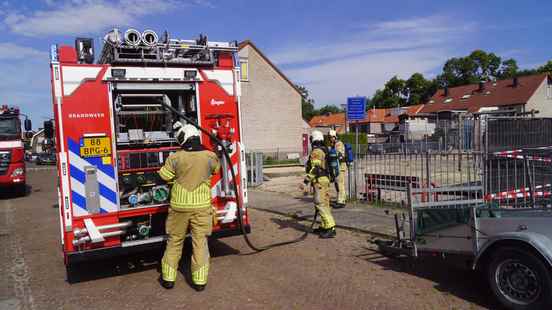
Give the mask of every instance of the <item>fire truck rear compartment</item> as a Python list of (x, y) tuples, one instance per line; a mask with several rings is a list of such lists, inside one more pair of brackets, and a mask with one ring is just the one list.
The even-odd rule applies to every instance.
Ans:
[[(142, 90), (151, 88), (151, 84), (136, 84), (135, 89), (127, 90), (117, 90), (113, 92), (114, 109), (117, 152), (118, 178), (120, 211), (156, 207), (163, 207), (168, 204), (170, 189), (168, 184), (160, 178), (157, 172), (171, 153), (179, 148), (173, 133), (173, 123), (180, 119), (165, 108), (166, 103), (196, 120), (197, 118), (197, 104), (195, 92), (191, 84), (183, 84), (179, 86), (180, 90), (170, 89)], [(133, 234), (137, 238), (148, 237), (151, 233), (146, 234)], [(154, 232), (159, 229), (158, 225), (150, 225)], [(128, 232), (123, 238), (129, 238)]]

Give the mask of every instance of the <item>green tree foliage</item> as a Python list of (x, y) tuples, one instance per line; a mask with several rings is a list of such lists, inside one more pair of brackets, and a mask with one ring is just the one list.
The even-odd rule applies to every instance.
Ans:
[(517, 64), (516, 60), (510, 58), (510, 59), (503, 61), (502, 64), (499, 75), (500, 80), (501, 79), (506, 79), (515, 77), (518, 74), (519, 68)]
[(334, 105), (327, 105), (319, 109), (315, 109), (314, 104), (314, 99), (311, 98), (309, 92), (305, 87), (300, 85), (296, 85), (296, 89), (297, 88), (301, 94), (302, 98), (302, 116), (304, 120), (309, 121), (315, 116), (320, 115), (326, 114), (331, 113), (329, 114), (340, 113), (344, 111), (342, 109)]
[(302, 118), (307, 121), (309, 121), (315, 115), (314, 100), (310, 96), (309, 92), (305, 87), (300, 85), (296, 85), (296, 87), (299, 91), (301, 95), (302, 99)]
[[(502, 61), (502, 58), (493, 53), (488, 53), (481, 50), (476, 50), (466, 57), (453, 58), (449, 59), (444, 65), (442, 74), (437, 76), (437, 81), (441, 87), (447, 85), (450, 87), (477, 83), (481, 81), (487, 81), (495, 79), (502, 79), (511, 78), (518, 75), (519, 67), (514, 59), (509, 59)], [(525, 74), (532, 74), (528, 72)]]
[(317, 111), (317, 115), (322, 115), (330, 113), (331, 114), (340, 113), (344, 111), (340, 108), (334, 105), (327, 105), (321, 108)]
[(433, 80), (428, 80), (420, 73), (415, 73), (407, 80), (403, 80), (395, 76), (392, 78), (385, 84), (383, 89), (377, 90), (372, 98), (370, 107), (386, 108), (393, 107), (397, 107), (422, 103), (430, 98), (437, 89), (437, 83)]
[(552, 60), (550, 60), (544, 65), (538, 68), (537, 71), (540, 73), (548, 73), (552, 74)]

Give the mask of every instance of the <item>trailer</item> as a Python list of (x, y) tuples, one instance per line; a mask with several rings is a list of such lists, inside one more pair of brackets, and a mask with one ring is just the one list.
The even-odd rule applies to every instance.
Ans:
[[(212, 180), (212, 203), (215, 208), (218, 222), (213, 228), (213, 238), (237, 235), (251, 231), (246, 206), (247, 200), (245, 150), (241, 136), (239, 63), (237, 42), (210, 42), (205, 35), (195, 40), (172, 39), (166, 31), (161, 39), (153, 30), (139, 31), (130, 29), (123, 33), (115, 29), (106, 34), (101, 52), (95, 63), (93, 39), (77, 38), (74, 46), (56, 45), (51, 46), (51, 74), (58, 180), (61, 240), (69, 282), (75, 266), (94, 263), (94, 260), (163, 247), (165, 242), (165, 221), (169, 204), (170, 186), (160, 179), (157, 172), (171, 153), (180, 149), (172, 132), (173, 124), (177, 121), (186, 122), (179, 115), (185, 115), (222, 141), (230, 156), (223, 156), (222, 151), (205, 132), (201, 137), (202, 144), (220, 155), (222, 169)], [(241, 226), (237, 216), (242, 213)]]
[[(426, 256), (439, 257), (446, 261), (462, 261), (471, 269), (483, 272), (496, 298), (509, 309), (552, 309), (552, 208), (509, 208), (487, 203), (483, 196), (483, 186), (469, 184), (465, 186), (452, 186), (436, 188), (414, 188), (411, 184), (408, 189), (408, 214), (395, 214), (396, 238), (391, 241), (376, 241), (380, 251), (386, 255), (420, 259)], [(439, 195), (439, 200), (420, 201), (416, 198), (422, 195), (429, 197)]]

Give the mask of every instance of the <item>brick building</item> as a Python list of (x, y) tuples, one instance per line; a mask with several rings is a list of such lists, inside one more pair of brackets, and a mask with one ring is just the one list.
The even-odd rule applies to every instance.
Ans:
[(285, 154), (302, 152), (302, 136), (305, 132), (305, 127), (301, 109), (301, 95), (292, 82), (249, 40), (239, 44), (239, 53), (241, 69), (241, 103), (243, 138), (247, 151), (259, 151), (267, 153), (276, 152)]

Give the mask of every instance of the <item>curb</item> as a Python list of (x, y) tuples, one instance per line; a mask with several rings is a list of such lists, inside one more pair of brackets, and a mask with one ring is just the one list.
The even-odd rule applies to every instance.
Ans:
[[(390, 234), (383, 233), (369, 230), (359, 228), (350, 226), (336, 224), (336, 227), (341, 229), (345, 229), (350, 231), (362, 233), (371, 235), (376, 237), (387, 238), (395, 238), (395, 236)], [(306, 220), (304, 216), (296, 217), (292, 216), (288, 213), (262, 208), (251, 206), (247, 207), (256, 210), (275, 214), (283, 216), (290, 218), (297, 219), (298, 221), (302, 221)], [(320, 223), (319, 219), (316, 223)]]

